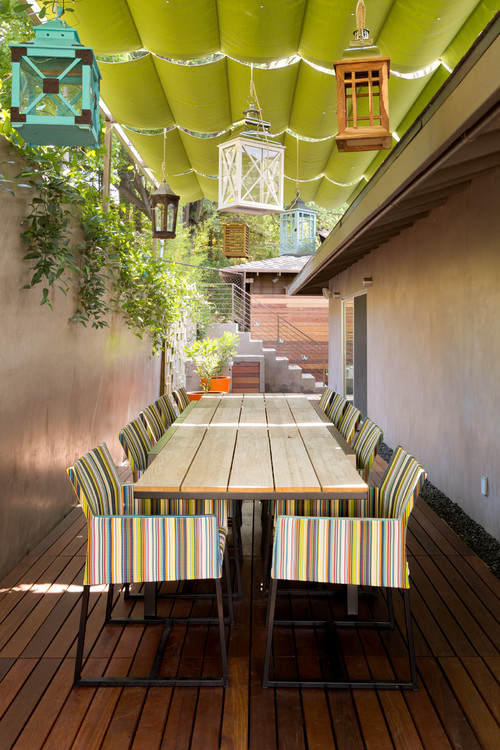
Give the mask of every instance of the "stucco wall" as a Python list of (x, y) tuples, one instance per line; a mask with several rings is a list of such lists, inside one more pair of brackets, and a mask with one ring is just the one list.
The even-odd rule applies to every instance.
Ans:
[[(117, 435), (121, 427), (145, 405), (158, 397), (160, 384), (160, 359), (150, 357), (150, 347), (126, 330), (118, 317), (112, 319), (110, 330), (98, 331), (68, 322), (75, 309), (75, 292), (52, 294), (54, 311), (40, 304), (41, 290), (21, 290), (29, 278), (27, 264), (22, 259), (26, 250), (20, 238), (20, 222), (26, 214), (25, 202), (31, 191), (18, 189), (15, 197), (0, 192), (0, 245), (3, 253), (0, 271), (0, 369), (2, 396), (0, 426), (0, 579), (77, 503), (65, 470), (79, 455), (103, 441), (107, 443), (117, 464), (124, 459)], [(0, 137), (0, 160), (14, 160), (13, 149)], [(12, 175), (21, 170), (18, 165), (6, 165)]]
[[(450, 197), (445, 205), (432, 211), (429, 216), (376, 250), (330, 282), (330, 287), (344, 296), (361, 291), (363, 276), (373, 276), (373, 286), (367, 289), (368, 355), (368, 414), (384, 429), (388, 445), (402, 444), (423, 463), (432, 482), (496, 537), (500, 538), (500, 214), (500, 172), (473, 180), (468, 190)], [(341, 301), (330, 301), (330, 386), (341, 388)], [(481, 475), (488, 476), (489, 496), (484, 498), (481, 491)]]

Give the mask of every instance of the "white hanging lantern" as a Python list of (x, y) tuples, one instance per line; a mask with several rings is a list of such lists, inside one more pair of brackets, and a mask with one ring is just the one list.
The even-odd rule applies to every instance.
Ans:
[(240, 135), (219, 146), (219, 201), (218, 210), (259, 215), (276, 213), (283, 211), (284, 146), (267, 138), (270, 123), (261, 120), (260, 111), (251, 103), (249, 109), (244, 112), (247, 129)]

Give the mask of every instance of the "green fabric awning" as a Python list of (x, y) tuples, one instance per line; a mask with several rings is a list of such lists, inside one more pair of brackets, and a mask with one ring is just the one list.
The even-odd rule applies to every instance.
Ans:
[[(218, 144), (230, 137), (248, 104), (251, 67), (263, 118), (271, 122), (271, 133), (285, 145), (285, 201), (295, 196), (297, 174), (303, 199), (331, 208), (353, 198), (389, 152), (338, 153), (334, 138), (337, 131), (336, 90), (333, 62), (341, 58), (355, 28), (356, 0), (149, 0), (79, 0), (68, 20), (78, 31), (83, 44), (92, 46), (100, 61), (103, 101), (155, 176), (161, 180), (164, 152), (168, 183), (186, 201), (204, 196), (217, 201)], [(365, 0), (368, 28), (382, 55), (391, 57), (390, 98), (390, 129), (400, 138), (496, 12), (497, 0)], [(162, 129), (168, 129), (165, 143)]]

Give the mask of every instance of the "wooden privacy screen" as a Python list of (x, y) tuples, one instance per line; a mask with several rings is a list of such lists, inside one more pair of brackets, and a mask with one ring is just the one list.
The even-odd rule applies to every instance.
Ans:
[(232, 393), (260, 393), (260, 362), (234, 362), (232, 368)]

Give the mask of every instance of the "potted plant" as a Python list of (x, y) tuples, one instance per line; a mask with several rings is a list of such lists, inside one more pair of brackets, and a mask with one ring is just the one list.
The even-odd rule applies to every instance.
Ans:
[(202, 390), (198, 398), (204, 393), (210, 392), (229, 392), (230, 377), (224, 374), (225, 368), (229, 367), (236, 352), (239, 339), (239, 335), (226, 331), (220, 338), (207, 338), (193, 342), (190, 346), (185, 347), (185, 352), (192, 360), (196, 370), (199, 374)]

